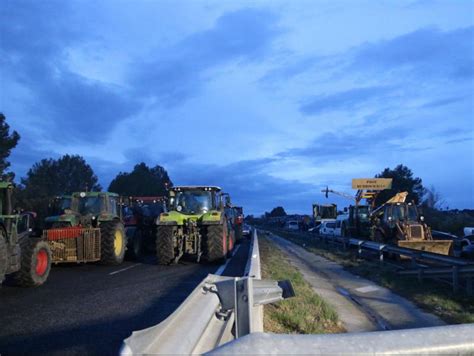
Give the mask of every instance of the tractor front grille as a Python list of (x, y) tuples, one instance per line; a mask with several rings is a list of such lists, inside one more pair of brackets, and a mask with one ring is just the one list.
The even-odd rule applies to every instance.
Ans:
[(90, 228), (68, 227), (70, 228), (52, 229), (46, 230), (43, 232), (43, 236), (47, 241), (50, 246), (52, 253), (52, 263), (66, 263), (70, 262), (74, 263), (100, 261), (101, 252), (100, 229), (98, 228)]
[(423, 227), (420, 225), (411, 225), (410, 228), (410, 237), (413, 239), (423, 239)]

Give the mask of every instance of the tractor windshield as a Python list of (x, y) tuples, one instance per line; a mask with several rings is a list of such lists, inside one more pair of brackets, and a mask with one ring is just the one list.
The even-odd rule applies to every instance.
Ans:
[(93, 214), (91, 215), (96, 215), (100, 214), (101, 210), (101, 208), (100, 197), (96, 196), (89, 196), (91, 197), (78, 198), (78, 207), (77, 211), (82, 215)]
[(71, 207), (71, 198), (69, 197), (62, 197), (59, 203), (59, 208), (62, 212), (67, 209), (70, 209)]
[(368, 221), (369, 219), (369, 207), (367, 206), (358, 206), (357, 209), (357, 214), (359, 218), (359, 221)]
[(418, 219), (418, 213), (416, 207), (413, 205), (408, 205), (407, 208), (407, 219), (410, 221), (417, 221)]
[(208, 211), (213, 208), (212, 199), (212, 192), (206, 191), (197, 190), (195, 191), (187, 191), (177, 192), (175, 199), (175, 206), (176, 210), (182, 213), (187, 214), (199, 214), (204, 213)]
[(400, 221), (405, 219), (406, 214), (404, 205), (398, 205), (398, 204), (392, 206), (392, 219), (396, 221)]

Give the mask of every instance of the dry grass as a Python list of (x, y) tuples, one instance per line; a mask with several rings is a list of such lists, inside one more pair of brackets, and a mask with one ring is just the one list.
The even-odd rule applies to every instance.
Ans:
[(344, 332), (335, 310), (316, 294), (312, 288), (304, 279), (301, 273), (293, 266), (289, 262), (284, 254), (274, 245), (267, 239), (263, 237), (259, 239), (259, 245), (262, 263), (262, 277), (267, 279), (280, 280), (286, 279), (290, 280), (297, 296), (274, 304), (264, 306), (264, 328), (265, 332), (306, 334), (337, 333)]

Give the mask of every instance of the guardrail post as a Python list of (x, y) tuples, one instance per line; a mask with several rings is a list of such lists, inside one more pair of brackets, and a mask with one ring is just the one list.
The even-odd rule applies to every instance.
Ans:
[(236, 338), (246, 335), (250, 333), (251, 326), (253, 317), (251, 312), (251, 308), (253, 305), (252, 282), (251, 277), (246, 279), (241, 279), (236, 282), (235, 305), (235, 309), (236, 313), (235, 317), (236, 323), (235, 322), (236, 330)]
[(453, 292), (455, 293), (458, 291), (459, 287), (459, 270), (458, 266), (453, 266), (452, 271), (452, 278)]
[(423, 278), (424, 272), (423, 268), (420, 268), (418, 271), (418, 281), (421, 283), (423, 283)]
[(473, 278), (471, 277), (467, 277), (466, 280), (466, 291), (468, 296), (473, 296)]
[(343, 242), (342, 241), (343, 246), (343, 250), (346, 251), (347, 251), (348, 247), (347, 242), (347, 240), (344, 236), (342, 240)]

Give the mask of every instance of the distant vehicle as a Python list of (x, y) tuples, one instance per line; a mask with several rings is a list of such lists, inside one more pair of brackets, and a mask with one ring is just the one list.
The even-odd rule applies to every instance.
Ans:
[(287, 229), (290, 230), (299, 230), (299, 226), (298, 222), (293, 220), (294, 221), (288, 221), (287, 224)]
[(313, 204), (313, 217), (315, 221), (320, 222), (325, 219), (335, 219), (337, 215), (337, 205), (335, 204), (324, 205), (320, 204)]
[(322, 221), (322, 222), (319, 228), (319, 234), (325, 236), (334, 236), (335, 234), (336, 224), (336, 220), (334, 219), (329, 219)]
[(242, 230), (242, 235), (245, 236), (250, 236), (251, 234), (251, 227), (249, 225), (245, 224), (244, 223)]
[(161, 196), (136, 196), (121, 199), (127, 203), (123, 205), (122, 211), (123, 219), (125, 226), (127, 238), (127, 254), (136, 259), (140, 259), (149, 252), (156, 253), (156, 243), (155, 238), (156, 221), (160, 214), (167, 211), (166, 206), (166, 199)]
[(454, 239), (454, 245), (453, 249), (454, 253), (453, 252), (454, 256), (459, 257), (474, 259), (474, 234), (470, 235), (469, 235), (462, 237), (461, 237)]
[(346, 236), (348, 223), (349, 219), (349, 215), (347, 212), (346, 214), (342, 214), (337, 216), (336, 219), (336, 223), (334, 231), (334, 235), (337, 236)]
[(465, 236), (467, 236), (474, 235), (474, 227), (466, 227), (463, 229), (464, 235)]

